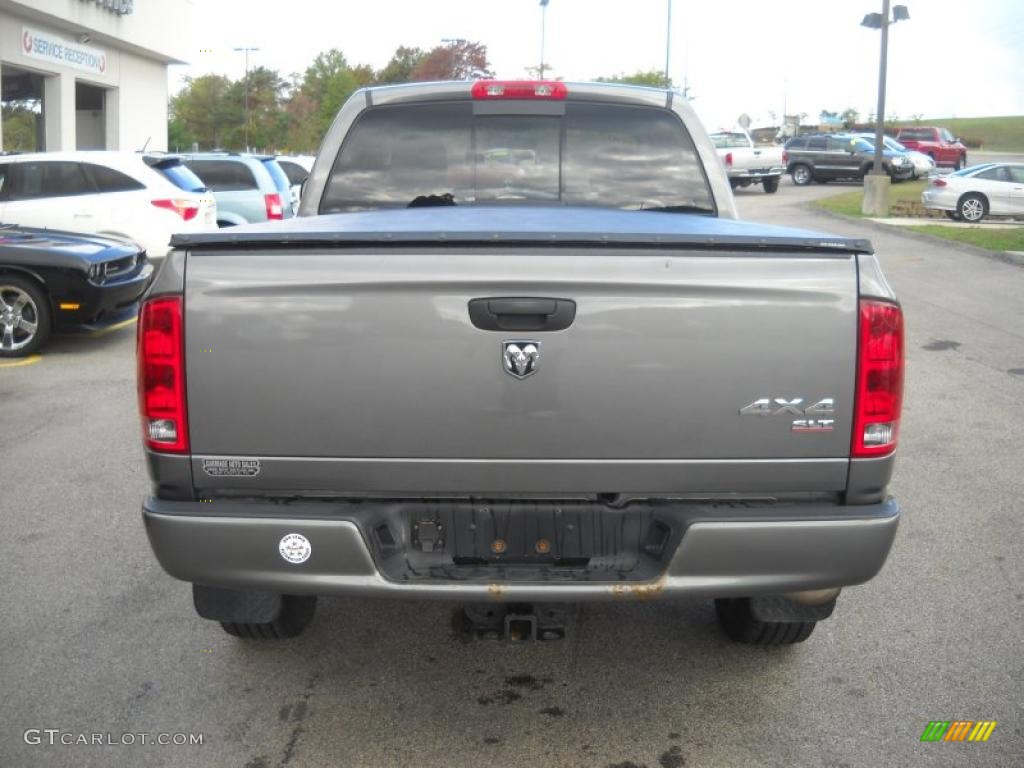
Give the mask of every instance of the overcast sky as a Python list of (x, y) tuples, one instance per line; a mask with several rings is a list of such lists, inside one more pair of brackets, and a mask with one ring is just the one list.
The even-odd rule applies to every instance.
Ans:
[[(864, 13), (880, 9), (882, 0), (673, 0), (670, 75), (677, 86), (688, 81), (695, 107), (709, 128), (731, 126), (739, 114), (748, 113), (757, 125), (770, 121), (769, 111), (818, 115), (819, 111), (855, 107), (864, 117), (875, 108), (879, 33), (859, 26)], [(193, 54), (189, 66), (171, 67), (171, 90), (179, 89), (182, 76), (216, 72), (240, 78), (244, 61), (234, 47), (255, 46), (249, 64), (266, 66), (288, 74), (302, 71), (318, 52), (336, 47), (352, 62), (382, 67), (400, 44), (428, 49), (450, 37), (486, 43), (493, 68), (499, 77), (520, 78), (540, 60), (541, 12), (536, 0), (201, 0), (194, 4)], [(1024, 114), (1024, 0), (907, 0), (911, 19), (890, 29), (887, 115), (932, 117)], [(667, 0), (549, 0), (545, 60), (555, 74), (569, 81), (665, 67)]]

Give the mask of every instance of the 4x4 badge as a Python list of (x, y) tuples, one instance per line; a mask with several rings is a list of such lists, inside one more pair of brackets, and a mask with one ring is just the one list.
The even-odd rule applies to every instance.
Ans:
[(535, 373), (539, 364), (540, 350), (540, 341), (518, 340), (502, 342), (502, 362), (505, 372), (518, 379), (523, 379)]

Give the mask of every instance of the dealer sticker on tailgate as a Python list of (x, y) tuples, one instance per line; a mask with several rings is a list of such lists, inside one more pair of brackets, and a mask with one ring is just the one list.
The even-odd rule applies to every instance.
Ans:
[(211, 476), (226, 477), (250, 477), (258, 475), (260, 471), (260, 461), (256, 459), (203, 459), (202, 465), (205, 473)]

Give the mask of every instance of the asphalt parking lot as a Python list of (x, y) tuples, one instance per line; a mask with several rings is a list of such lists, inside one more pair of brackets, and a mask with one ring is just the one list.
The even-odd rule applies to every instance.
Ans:
[[(574, 611), (565, 641), (532, 645), (465, 640), (452, 629), (452, 605), (323, 598), (311, 629), (297, 640), (272, 643), (239, 641), (193, 615), (189, 586), (166, 577), (151, 555), (140, 520), (139, 502), (149, 489), (142, 462), (134, 397), (134, 329), (130, 325), (104, 334), (58, 337), (34, 364), (0, 369), (0, 560), (3, 564), (0, 766), (236, 766), (240, 768), (518, 765), (575, 767), (1020, 765), (1024, 749), (1024, 575), (1021, 564), (1024, 485), (1024, 269), (948, 245), (808, 211), (806, 202), (846, 185), (794, 187), (787, 180), (775, 196), (752, 189), (736, 193), (742, 215), (748, 219), (870, 237), (906, 309), (908, 370), (900, 456), (892, 491), (904, 505), (904, 518), (892, 556), (877, 580), (844, 592), (835, 614), (803, 645), (775, 650), (732, 645), (720, 634), (709, 602), (587, 604)], [(74, 734), (202, 733), (202, 746), (26, 744), (26, 729), (54, 729)], [(998, 726), (985, 744), (919, 742), (929, 720), (998, 720)]]

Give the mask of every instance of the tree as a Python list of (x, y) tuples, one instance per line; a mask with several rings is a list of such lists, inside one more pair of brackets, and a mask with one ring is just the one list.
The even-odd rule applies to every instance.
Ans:
[[(259, 67), (250, 71), (248, 75), (248, 105), (249, 119), (248, 142), (250, 147), (268, 152), (279, 147), (287, 131), (287, 115), (281, 108), (285, 83), (276, 70)], [(245, 118), (246, 82), (244, 78), (232, 83), (227, 92), (226, 97), (232, 108), (243, 116), (238, 125), (230, 127), (224, 134), (223, 147), (233, 149), (244, 149), (246, 145)]]
[(644, 71), (640, 70), (631, 74), (619, 74), (614, 76), (597, 78), (597, 82), (619, 83), (662, 88), (667, 88), (671, 87), (671, 79), (666, 79), (664, 72), (659, 70), (650, 70)]
[(486, 46), (479, 43), (462, 40), (436, 47), (426, 54), (423, 58), (412, 70), (409, 77), (409, 81), (463, 80), (478, 77), (492, 77)]
[(302, 76), (301, 83), (293, 91), (287, 109), (290, 116), (289, 148), (295, 150), (311, 150), (316, 148), (344, 101), (368, 78), (373, 80), (373, 73), (367, 66), (352, 70), (341, 51), (332, 49), (318, 54)]
[(842, 118), (845, 128), (850, 129), (854, 127), (859, 121), (859, 113), (855, 108), (849, 107), (841, 113), (840, 117)]
[(384, 84), (393, 84), (410, 82), (413, 71), (425, 59), (426, 55), (420, 48), (412, 48), (400, 46), (395, 52), (389, 62), (376, 74), (376, 82)]
[(4, 149), (9, 151), (28, 152), (38, 151), (40, 112), (32, 108), (30, 102), (16, 102), (12, 101), (3, 105), (2, 109), (3, 137)]
[(241, 128), (243, 121), (241, 102), (228, 97), (233, 82), (227, 77), (211, 74), (193, 78), (185, 78), (185, 87), (170, 100), (170, 114), (172, 121), (178, 124), (179, 136), (186, 136), (208, 149), (223, 146), (227, 132)]

